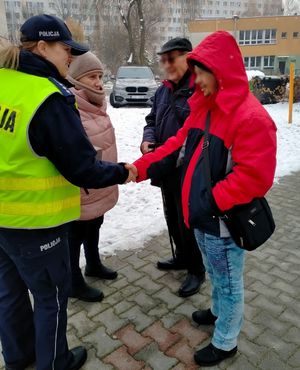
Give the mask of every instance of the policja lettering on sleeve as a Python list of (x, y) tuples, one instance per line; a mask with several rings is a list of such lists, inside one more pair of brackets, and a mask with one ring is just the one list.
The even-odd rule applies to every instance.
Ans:
[(5, 106), (1, 104), (0, 105), (0, 133), (3, 132), (7, 132), (12, 134), (14, 133), (17, 116), (18, 112), (16, 109)]

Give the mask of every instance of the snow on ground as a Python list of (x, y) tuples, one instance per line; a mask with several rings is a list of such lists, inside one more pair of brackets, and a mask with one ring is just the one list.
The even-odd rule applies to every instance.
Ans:
[[(99, 246), (101, 254), (111, 254), (119, 250), (133, 249), (142, 247), (145, 241), (149, 239), (152, 235), (156, 235), (166, 228), (163, 214), (161, 197), (159, 189), (151, 186), (148, 181), (140, 184), (130, 184), (120, 186), (120, 197), (119, 202), (115, 208), (106, 214), (104, 224), (101, 229)], [(291, 172), (300, 170), (300, 103), (294, 104), (294, 119), (292, 124), (287, 124), (288, 110), (288, 103), (279, 103), (274, 105), (266, 105), (265, 107), (273, 118), (278, 128), (278, 163), (276, 172), (277, 182), (280, 177), (290, 174)], [(144, 118), (149, 111), (149, 108), (123, 108), (115, 109), (109, 106), (108, 111), (116, 131), (117, 142), (120, 161), (131, 162), (140, 156), (139, 147), (145, 122)]]
[[(138, 184), (132, 183), (119, 186), (120, 193), (119, 202), (111, 211), (106, 214), (104, 224), (101, 229), (99, 245), (100, 252), (104, 254), (110, 254), (118, 250), (141, 248), (147, 239), (165, 229), (165, 223), (163, 215), (160, 188), (150, 186), (149, 181)], [(111, 120), (115, 128), (118, 148), (119, 161), (128, 162), (132, 162), (141, 156), (139, 148), (142, 138), (143, 128), (145, 124), (145, 116), (150, 112), (150, 108), (113, 108), (109, 105), (108, 110)]]
[(285, 176), (300, 170), (300, 103), (294, 104), (293, 115), (293, 123), (288, 125), (288, 103), (284, 102), (285, 103), (279, 103), (272, 105), (266, 105), (264, 106), (272, 117), (277, 126), (277, 155), (276, 182), (281, 177)]

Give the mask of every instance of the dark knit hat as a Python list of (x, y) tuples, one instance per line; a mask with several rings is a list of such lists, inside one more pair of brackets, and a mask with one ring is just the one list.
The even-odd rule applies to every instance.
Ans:
[(192, 45), (190, 41), (186, 38), (183, 38), (177, 37), (168, 41), (163, 45), (161, 49), (157, 54), (160, 55), (176, 50), (183, 51), (192, 51)]

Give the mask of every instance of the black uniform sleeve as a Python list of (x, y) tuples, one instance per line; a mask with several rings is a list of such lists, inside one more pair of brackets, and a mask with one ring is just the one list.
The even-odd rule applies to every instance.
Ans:
[(61, 174), (70, 182), (78, 187), (87, 188), (100, 188), (124, 183), (128, 176), (128, 170), (125, 169), (124, 164), (119, 164), (101, 161), (96, 160), (96, 152), (86, 135), (78, 113), (74, 106), (75, 100), (70, 102), (64, 97), (59, 94), (52, 94), (40, 107), (31, 121), (29, 129), (29, 140), (34, 152), (40, 156), (45, 156), (53, 163)]

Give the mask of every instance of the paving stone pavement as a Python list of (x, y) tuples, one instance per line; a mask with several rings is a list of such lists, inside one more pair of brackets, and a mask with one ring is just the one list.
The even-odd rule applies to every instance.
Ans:
[[(209, 281), (205, 282), (199, 294), (186, 299), (179, 298), (176, 293), (184, 277), (184, 272), (164, 272), (156, 269), (155, 263), (159, 257), (165, 257), (171, 254), (167, 235), (165, 231), (160, 235), (154, 237), (139, 250), (120, 252), (115, 256), (106, 258), (105, 263), (119, 271), (119, 278), (113, 282), (100, 282), (94, 279), (88, 279), (92, 285), (103, 289), (106, 297), (102, 303), (85, 303), (74, 299), (69, 302), (68, 338), (70, 347), (82, 344), (88, 348), (88, 361), (82, 370), (151, 370), (193, 370), (198, 368), (193, 361), (193, 351), (208, 343), (212, 332), (212, 328), (199, 328), (191, 322), (191, 314), (194, 310), (209, 307)], [(277, 229), (271, 240), (258, 250), (247, 254), (245, 270), (245, 321), (239, 340), (239, 352), (237, 356), (211, 369), (234, 370), (279, 370), (300, 369), (300, 194), (300, 172), (279, 180), (279, 184), (275, 184), (268, 197), (272, 206), (277, 225)]]

